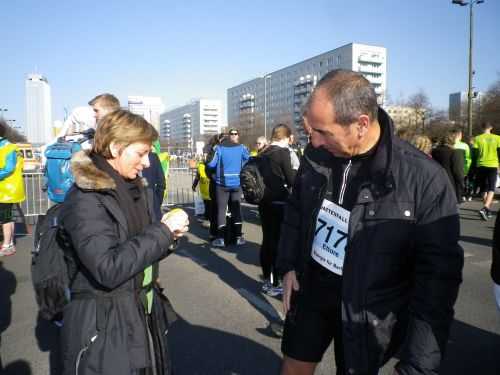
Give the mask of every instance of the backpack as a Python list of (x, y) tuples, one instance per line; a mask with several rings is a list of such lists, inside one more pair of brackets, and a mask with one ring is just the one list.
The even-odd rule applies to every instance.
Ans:
[(34, 235), (34, 247), (32, 254), (31, 274), (36, 300), (39, 307), (39, 312), (41, 317), (48, 320), (57, 319), (58, 314), (62, 313), (63, 308), (69, 301), (69, 289), (70, 279), (64, 251), (66, 246), (58, 235), (59, 229), (58, 215), (62, 206), (61, 204), (57, 204), (49, 209), (46, 214), (38, 216), (37, 222)]
[(251, 204), (259, 204), (263, 200), (266, 193), (266, 188), (263, 177), (260, 171), (259, 166), (262, 159), (258, 157), (252, 157), (242, 168), (240, 172), (240, 184), (245, 200), (246, 201)]
[(62, 203), (64, 200), (66, 195), (74, 181), (70, 166), (72, 155), (81, 149), (81, 145), (79, 142), (67, 141), (63, 138), (59, 138), (57, 142), (48, 146), (45, 151), (46, 162), (45, 169), (45, 179), (48, 196), (51, 201), (58, 203)]

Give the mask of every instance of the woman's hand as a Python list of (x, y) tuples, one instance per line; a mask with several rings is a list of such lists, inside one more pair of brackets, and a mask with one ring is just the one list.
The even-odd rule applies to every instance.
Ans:
[(167, 227), (173, 235), (175, 240), (181, 237), (188, 231), (189, 219), (187, 213), (183, 210), (179, 208), (176, 208), (163, 215), (161, 222), (167, 226)]

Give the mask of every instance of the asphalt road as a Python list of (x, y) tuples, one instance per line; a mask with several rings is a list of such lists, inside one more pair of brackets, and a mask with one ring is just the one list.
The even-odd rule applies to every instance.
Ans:
[[(246, 207), (244, 232), (247, 239), (247, 245), (222, 249), (211, 249), (206, 242), (207, 231), (193, 219), (190, 234), (175, 253), (161, 263), (161, 279), (181, 319), (172, 326), (169, 333), (176, 375), (208, 374), (213, 375), (278, 374), (281, 359), (280, 339), (273, 334), (270, 324), (279, 320), (280, 301), (260, 294), (258, 251), (261, 235), (255, 208)], [(500, 314), (494, 304), (489, 269), (491, 262), (491, 234), (494, 221), (483, 222), (477, 213), (479, 202), (466, 202), (461, 210), (462, 224), (462, 243), (465, 253), (464, 279), (456, 306), (456, 313), (442, 374), (448, 375), (465, 374), (500, 375)], [(18, 253), (14, 256), (0, 259), (0, 355), (2, 374), (31, 375), (58, 374), (57, 327), (38, 318), (29, 273), (31, 236), (18, 239)], [(334, 358), (331, 346), (317, 371), (318, 375), (334, 374)], [(381, 371), (381, 375), (391, 374), (394, 359)]]

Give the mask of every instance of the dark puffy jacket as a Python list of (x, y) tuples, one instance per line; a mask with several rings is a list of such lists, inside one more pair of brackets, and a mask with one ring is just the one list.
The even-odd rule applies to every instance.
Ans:
[(493, 236), (492, 257), (491, 276), (496, 285), (497, 284), (500, 285), (500, 215), (497, 215), (495, 223)]
[[(397, 349), (401, 349), (397, 369), (400, 375), (434, 375), (438, 373), (454, 313), (453, 306), (457, 297), (463, 264), (463, 251), (459, 245), (459, 219), (455, 195), (443, 168), (405, 142), (393, 136), (392, 122), (383, 110), (379, 110), (379, 122), (382, 128), (381, 139), (371, 161), (369, 177), (357, 187), (357, 199), (351, 212), (342, 283), (342, 319), (345, 363), (349, 374), (373, 374)], [(330, 153), (321, 148), (316, 149), (309, 145), (306, 149), (285, 213), (282, 231), (287, 236), (281, 236), (278, 254), (278, 267), (281, 272), (296, 270), (300, 282), (305, 282), (310, 271), (311, 251), (317, 217), (326, 189), (331, 170), (329, 166)], [(302, 299), (299, 293), (298, 301), (298, 310)]]
[(432, 151), (432, 158), (437, 162), (445, 169), (456, 194), (457, 200), (459, 203), (461, 200), (464, 187), (464, 152), (445, 145), (440, 145), (433, 150)]
[(257, 156), (263, 160), (259, 165), (259, 169), (263, 177), (266, 188), (268, 189), (271, 200), (285, 201), (293, 184), (296, 172), (292, 169), (290, 152), (288, 148), (284, 148), (277, 145), (271, 145)]
[[(64, 375), (75, 374), (81, 375), (100, 374), (112, 375), (119, 374), (130, 374), (136, 369), (152, 366), (146, 327), (146, 317), (142, 303), (141, 292), (144, 269), (165, 257), (173, 237), (163, 223), (150, 224), (137, 236), (129, 238), (126, 218), (117, 201), (114, 181), (109, 175), (97, 168), (85, 153), (81, 152), (74, 155), (72, 162), (72, 169), (75, 179), (75, 185), (70, 191), (61, 210), (62, 235), (71, 244), (68, 256), (70, 273), (76, 272), (72, 286), (72, 300), (65, 308), (61, 342)], [(157, 357), (167, 358), (164, 312), (158, 290), (154, 289), (152, 320), (152, 334)], [(169, 363), (160, 361), (160, 374), (169, 374)]]

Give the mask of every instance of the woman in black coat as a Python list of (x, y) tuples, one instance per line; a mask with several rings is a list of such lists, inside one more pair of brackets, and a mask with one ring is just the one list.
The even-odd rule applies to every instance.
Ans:
[(440, 143), (436, 148), (432, 150), (432, 158), (440, 164), (446, 171), (452, 186), (453, 186), (457, 197), (457, 202), (461, 202), (464, 186), (464, 159), (463, 152), (454, 148), (456, 134), (450, 132), (444, 136)]
[(290, 150), (288, 146), (292, 132), (287, 125), (281, 124), (273, 128), (271, 139), (271, 144), (261, 151), (258, 156), (261, 161), (259, 164), (259, 169), (263, 177), (266, 188), (264, 199), (259, 203), (259, 214), (261, 219), (263, 238), (260, 253), (260, 261), (263, 273), (264, 282), (262, 287), (262, 291), (271, 296), (276, 296), (282, 293), (281, 278), (276, 271), (276, 266), (277, 250), (280, 237), (281, 224), (283, 219), (283, 214), (284, 206), (295, 177), (296, 171), (292, 169)]
[(111, 375), (122, 374), (129, 375), (170, 374), (171, 370), (166, 341), (167, 315), (172, 309), (156, 284), (157, 276), (157, 262), (166, 257), (173, 242), (187, 230), (188, 219), (186, 213), (181, 210), (167, 214), (160, 221), (152, 222), (153, 212), (141, 179), (137, 174), (149, 165), (148, 156), (152, 141), (158, 137), (156, 130), (141, 117), (119, 109), (103, 118), (96, 132), (93, 150), (89, 153), (80, 152), (74, 155), (72, 165), (75, 183), (63, 204), (60, 218), (62, 234), (68, 245), (68, 266), (71, 279), (71, 301), (64, 310), (64, 323), (61, 336), (62, 346), (63, 374), (94, 375)]

